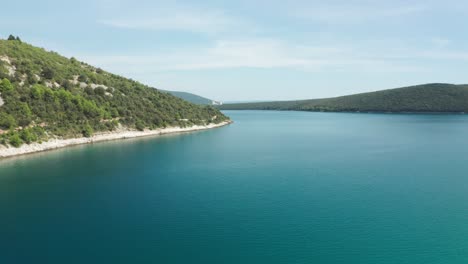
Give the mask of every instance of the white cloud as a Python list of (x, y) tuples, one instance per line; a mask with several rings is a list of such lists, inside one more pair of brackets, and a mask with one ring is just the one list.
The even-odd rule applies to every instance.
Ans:
[(98, 23), (118, 28), (144, 30), (167, 31), (180, 31), (202, 33), (216, 33), (246, 29), (250, 27), (245, 20), (231, 16), (220, 10), (202, 10), (190, 8), (180, 8), (167, 8), (159, 10), (155, 10), (149, 15), (140, 14), (139, 16), (133, 17), (104, 19), (98, 20)]
[(395, 18), (403, 16), (407, 16), (425, 11), (427, 7), (419, 6), (394, 6), (370, 4), (365, 5), (351, 4), (345, 5), (320, 5), (309, 7), (302, 7), (301, 9), (297, 9), (292, 12), (294, 17), (315, 21), (330, 23), (346, 23), (365, 22), (371, 20), (382, 20)]
[(320, 47), (311, 47), (291, 46), (284, 42), (267, 39), (254, 39), (252, 40), (243, 40), (239, 41), (225, 40), (216, 41), (214, 45), (208, 48), (196, 49), (188, 51), (180, 51), (170, 54), (166, 53), (162, 54), (144, 55), (114, 56), (84, 56), (85, 59), (100, 65), (105, 65), (110, 67), (117, 64), (143, 68), (148, 67), (155, 71), (180, 70), (197, 70), (212, 69), (235, 68), (304, 68), (317, 67), (328, 63), (324, 56), (341, 52), (337, 49)]
[(414, 57), (425, 59), (442, 60), (465, 61), (468, 61), (468, 52), (460, 51), (442, 51), (438, 50), (436, 51), (432, 51), (428, 50), (430, 51), (424, 51), (414, 54)]
[(452, 42), (449, 39), (437, 37), (432, 39), (431, 40), (432, 44), (436, 46), (437, 47), (444, 47), (450, 44)]
[(96, 56), (83, 56), (84, 60), (102, 67), (119, 72), (150, 73), (156, 73), (166, 71), (184, 71), (237, 68), (255, 68), (262, 69), (285, 68), (306, 71), (342, 71), (395, 72), (422, 71), (419, 67), (400, 62), (394, 58), (382, 58), (376, 55), (361, 53), (349, 48), (299, 45), (272, 39), (249, 39), (247, 40), (222, 40), (215, 42), (213, 46), (206, 48), (181, 51), (170, 53), (164, 53), (147, 55), (107, 56), (100, 55)]

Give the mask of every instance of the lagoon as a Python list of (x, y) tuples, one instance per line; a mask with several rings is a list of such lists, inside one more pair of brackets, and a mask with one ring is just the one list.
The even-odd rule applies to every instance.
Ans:
[(54, 151), (0, 160), (0, 263), (280, 263), (412, 263), (468, 263), (468, 115), (425, 115), (325, 113), (260, 111), (225, 111), (235, 123), (222, 128), (193, 133), (83, 145)]

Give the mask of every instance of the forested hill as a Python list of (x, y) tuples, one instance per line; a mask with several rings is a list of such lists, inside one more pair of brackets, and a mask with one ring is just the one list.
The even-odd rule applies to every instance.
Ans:
[(311, 111), (338, 112), (434, 112), (451, 113), (468, 112), (468, 85), (459, 85), (438, 83), (434, 83), (379, 91), (332, 98), (291, 101), (285, 101), (231, 104), (226, 104), (219, 107), (220, 109), (229, 110), (288, 110)]
[(220, 111), (210, 106), (199, 106), (130, 79), (115, 75), (72, 58), (68, 58), (22, 42), (19, 38), (10, 36), (9, 40), (0, 40), (0, 143), (18, 146), (24, 143), (43, 140), (54, 136), (71, 137), (89, 136), (98, 131), (110, 131), (120, 127), (143, 130), (169, 126), (187, 126), (221, 122), (227, 119)]
[(213, 100), (194, 94), (186, 92), (176, 91), (170, 91), (160, 90), (171, 94), (175, 96), (185, 100), (191, 102), (195, 104), (204, 105), (213, 105)]

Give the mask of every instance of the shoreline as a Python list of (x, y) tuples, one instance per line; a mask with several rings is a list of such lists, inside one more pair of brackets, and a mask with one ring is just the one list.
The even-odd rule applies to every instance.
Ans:
[(197, 125), (185, 128), (177, 127), (171, 127), (152, 130), (137, 131), (137, 130), (118, 129), (115, 131), (104, 132), (96, 134), (91, 137), (87, 138), (86, 137), (65, 139), (51, 139), (45, 142), (39, 143), (24, 144), (18, 148), (11, 147), (0, 146), (0, 159), (34, 153), (63, 148), (70, 146), (116, 140), (134, 138), (154, 136), (169, 134), (173, 134), (198, 131), (222, 127), (231, 124), (233, 121), (225, 121), (218, 124), (211, 124), (204, 126)]
[(395, 112), (387, 111), (388, 112), (382, 111), (326, 111), (304, 110), (297, 110), (293, 109), (293, 110), (288, 109), (284, 110), (276, 109), (218, 109), (224, 111), (257, 111), (280, 112), (295, 112), (318, 113), (326, 113), (324, 114), (330, 113), (335, 114), (339, 113), (348, 114), (372, 114), (395, 115), (459, 115), (463, 116), (468, 115), (468, 112), (439, 112), (409, 111), (393, 111)]

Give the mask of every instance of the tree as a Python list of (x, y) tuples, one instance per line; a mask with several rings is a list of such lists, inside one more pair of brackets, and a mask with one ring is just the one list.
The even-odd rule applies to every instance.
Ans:
[(67, 90), (70, 90), (71, 89), (73, 85), (72, 84), (69, 80), (63, 80), (61, 84), (61, 86)]
[(13, 90), (14, 88), (10, 81), (8, 79), (4, 78), (4, 79), (0, 81), (0, 92), (8, 92)]
[(84, 90), (86, 94), (90, 95), (94, 95), (94, 88), (93, 90), (90, 86), (86, 86)]
[(102, 86), (99, 86), (95, 88), (94, 91), (96, 95), (104, 96), (106, 91), (105, 90)]
[(83, 129), (82, 133), (84, 137), (90, 137), (92, 136), (94, 132), (93, 128), (88, 124), (90, 123), (86, 123), (86, 124)]
[(27, 126), (31, 123), (32, 113), (32, 112), (28, 104), (26, 103), (21, 102), (16, 105), (15, 113), (17, 118), (18, 122), (19, 125), (25, 127), (23, 126)]
[(42, 76), (47, 79), (52, 80), (54, 78), (55, 74), (55, 73), (51, 68), (47, 67), (45, 68), (44, 68), (42, 72)]
[(9, 142), (12, 146), (16, 147), (20, 147), (23, 143), (22, 139), (20, 137), (17, 132), (14, 132), (9, 138)]
[(16, 38), (12, 35), (10, 34), (8, 38), (9, 41), (16, 40)]
[(37, 83), (37, 81), (36, 77), (32, 74), (28, 74), (27, 76), (27, 80), (28, 84), (32, 85)]
[(144, 131), (145, 127), (144, 123), (140, 120), (137, 120), (135, 124), (136, 129), (140, 131)]
[(37, 137), (33, 132), (32, 134), (31, 129), (28, 128), (26, 129), (21, 130), (20, 134), (20, 138), (25, 142), (28, 144), (30, 144), (32, 142), (37, 141)]
[(86, 84), (87, 80), (87, 77), (85, 75), (81, 74), (80, 76), (79, 74), (78, 81), (81, 82), (85, 82)]
[(0, 128), (5, 129), (12, 129), (18, 126), (17, 125), (15, 118), (9, 114), (2, 112), (0, 114)]

